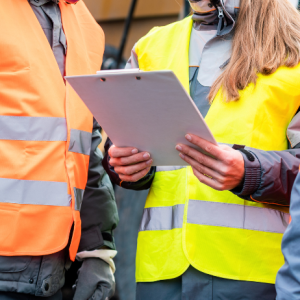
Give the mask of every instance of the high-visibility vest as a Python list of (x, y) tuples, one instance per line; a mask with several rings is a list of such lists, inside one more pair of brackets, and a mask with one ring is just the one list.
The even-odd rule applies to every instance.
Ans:
[[(170, 279), (181, 275), (191, 265), (200, 271), (211, 275), (229, 279), (270, 283), (274, 283), (277, 272), (284, 262), (280, 247), (282, 236), (288, 222), (287, 208), (246, 201), (228, 191), (220, 192), (200, 183), (193, 173), (191, 167), (158, 167), (147, 200), (138, 237), (136, 278), (138, 282), (147, 282)], [(285, 131), (300, 105), (300, 90), (299, 86), (300, 66), (294, 68), (281, 67), (273, 74), (268, 76), (258, 75), (257, 85), (250, 84), (245, 90), (240, 92), (241, 96), (239, 101), (226, 103), (219, 92), (205, 119), (216, 140), (221, 143), (244, 145), (264, 150), (284, 150), (289, 147)], [(135, 47), (140, 68), (145, 71), (162, 70), (173, 70), (185, 88), (189, 92), (189, 42), (192, 25), (191, 17), (164, 27), (154, 29), (139, 41)]]
[[(0, 129), (0, 155), (1, 159), (0, 178), (0, 256), (46, 255), (57, 252), (67, 246), (72, 225), (75, 224), (69, 252), (71, 260), (75, 259), (81, 234), (80, 208), (87, 179), (93, 122), (93, 116), (72, 88), (64, 82), (54, 55), (40, 24), (27, 0), (1, 1), (0, 8)], [(104, 36), (101, 29), (90, 14), (82, 0), (73, 6), (60, 0), (59, 6), (61, 10), (62, 22), (67, 41), (66, 75), (94, 74), (101, 66), (104, 47)]]

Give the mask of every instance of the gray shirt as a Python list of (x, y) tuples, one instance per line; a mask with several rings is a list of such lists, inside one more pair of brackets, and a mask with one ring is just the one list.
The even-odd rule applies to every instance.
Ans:
[(66, 37), (63, 30), (61, 18), (61, 14), (60, 9), (58, 5), (59, 0), (28, 0), (47, 38), (57, 62), (62, 76), (64, 76), (65, 72), (65, 61), (67, 46)]

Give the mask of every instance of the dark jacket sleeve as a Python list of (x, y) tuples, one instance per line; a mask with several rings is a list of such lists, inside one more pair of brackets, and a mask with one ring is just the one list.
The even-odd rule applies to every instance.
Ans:
[[(244, 149), (250, 154), (244, 153), (243, 153), (245, 165), (245, 177), (243, 186), (239, 189), (233, 190), (232, 192), (242, 198), (252, 201), (285, 206), (289, 206), (291, 193), (293, 185), (299, 170), (300, 160), (300, 147), (299, 143), (294, 149), (283, 151), (265, 151), (249, 148)], [(249, 160), (249, 155), (251, 155)]]
[(140, 180), (136, 182), (125, 182), (120, 179), (118, 175), (114, 170), (114, 166), (113, 168), (109, 163), (110, 157), (108, 153), (109, 148), (112, 146), (112, 142), (108, 139), (105, 146), (106, 154), (102, 162), (103, 166), (110, 178), (113, 183), (126, 189), (134, 190), (138, 191), (141, 190), (145, 190), (150, 188), (155, 174), (156, 168), (152, 167), (149, 172), (145, 177)]
[(239, 149), (243, 153), (245, 165), (245, 176), (243, 186), (231, 191), (240, 197), (248, 200), (270, 204), (289, 206), (291, 193), (294, 182), (298, 173), (300, 162), (300, 107), (299, 109), (290, 123), (286, 133), (289, 143), (290, 150), (282, 151), (265, 151), (251, 148)]
[(119, 219), (112, 184), (102, 165), (103, 154), (98, 148), (98, 147), (102, 139), (100, 132), (100, 127), (94, 119), (94, 126), (92, 136), (92, 141), (90, 158), (88, 175), (88, 179), (85, 191), (81, 210), (82, 230), (82, 236), (78, 252), (99, 249), (104, 246), (115, 249), (115, 246), (113, 236), (113, 231), (116, 227)]

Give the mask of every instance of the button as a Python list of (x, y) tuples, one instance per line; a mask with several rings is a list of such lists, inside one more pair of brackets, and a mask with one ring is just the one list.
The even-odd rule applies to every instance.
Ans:
[(46, 290), (44, 291), (48, 291), (50, 286), (49, 287), (49, 283), (45, 283), (44, 289)]
[(30, 284), (33, 284), (34, 282), (35, 281), (31, 278), (29, 281)]
[(244, 149), (237, 149), (240, 151), (244, 153), (249, 161), (252, 162), (256, 161), (255, 160), (255, 158), (251, 153)]

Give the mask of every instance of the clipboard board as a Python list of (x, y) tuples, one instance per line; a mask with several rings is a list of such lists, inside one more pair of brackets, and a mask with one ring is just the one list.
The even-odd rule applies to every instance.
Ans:
[(100, 71), (96, 75), (74, 76), (65, 76), (67, 81), (77, 93), (89, 109), (114, 144), (119, 147), (135, 147), (141, 151), (148, 151), (151, 155), (154, 166), (182, 166), (187, 165), (179, 156), (178, 152), (175, 148), (176, 144), (180, 143), (195, 147), (184, 138), (187, 133), (192, 133), (216, 145), (216, 141), (195, 104), (172, 71), (160, 71), (142, 72), (137, 69), (129, 70)]

